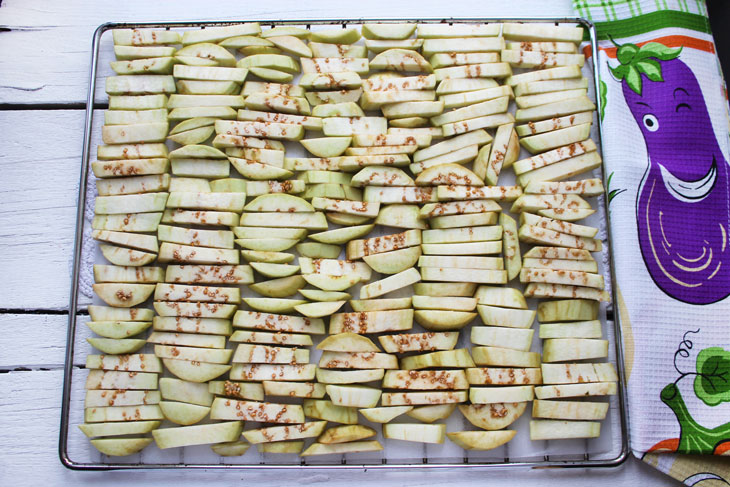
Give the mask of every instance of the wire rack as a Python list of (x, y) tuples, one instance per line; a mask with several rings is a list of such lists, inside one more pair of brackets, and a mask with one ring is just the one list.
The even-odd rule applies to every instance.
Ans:
[[(80, 293), (80, 272), (83, 256), (89, 252), (84, 229), (90, 225), (84, 216), (87, 203), (87, 186), (93, 184), (89, 176), (90, 151), (95, 134), (94, 109), (105, 108), (105, 103), (96, 102), (101, 60), (111, 55), (111, 43), (105, 33), (122, 28), (184, 29), (231, 25), (247, 21), (236, 22), (180, 22), (106, 23), (98, 27), (93, 35), (81, 165), (67, 337), (59, 443), (59, 456), (63, 466), (76, 470), (189, 469), (336, 469), (491, 468), (572, 468), (615, 467), (624, 462), (629, 454), (629, 435), (627, 425), (627, 408), (619, 317), (610, 304), (601, 306), (601, 319), (609, 344), (609, 360), (616, 365), (619, 379), (617, 396), (611, 396), (608, 417), (603, 421), (601, 438), (594, 440), (543, 441), (537, 446), (529, 441), (519, 441), (519, 434), (511, 443), (490, 452), (465, 452), (459, 448), (450, 450), (442, 445), (420, 445), (393, 448), (389, 446), (377, 454), (340, 454), (338, 462), (308, 458), (304, 460), (295, 455), (260, 454), (252, 457), (219, 457), (211, 453), (208, 446), (161, 450), (152, 445), (139, 454), (123, 459), (107, 457), (95, 451), (75, 426), (83, 422), (83, 357), (88, 349), (84, 342), (85, 327), (78, 325), (88, 318), (84, 310), (86, 303)], [(368, 22), (395, 23), (474, 23), (482, 24), (506, 22), (572, 24), (584, 26), (593, 60), (597, 59), (598, 48), (595, 27), (590, 21), (579, 18), (469, 18), (359, 19), (259, 21), (262, 26), (294, 25), (314, 30), (322, 26), (356, 26)], [(600, 199), (600, 227), (607, 237), (608, 261), (602, 270), (610, 282), (615, 303), (615, 285), (611, 249), (609, 214), (605, 197)], [(592, 68), (584, 67), (584, 74), (593, 79), (589, 91), (593, 92), (599, 114), (602, 108), (598, 90), (598, 66), (594, 61)], [(600, 149), (602, 141), (601, 121), (599, 116), (592, 134)], [(528, 430), (526, 414), (515, 425), (515, 430)], [(605, 171), (599, 175), (606, 181)]]

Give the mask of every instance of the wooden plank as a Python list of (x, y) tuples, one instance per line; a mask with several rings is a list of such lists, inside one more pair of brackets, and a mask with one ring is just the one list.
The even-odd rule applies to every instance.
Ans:
[[(249, 484), (262, 486), (341, 485), (345, 483), (354, 487), (385, 485), (420, 486), (453, 483), (456, 477), (460, 486), (483, 486), (486, 474), (494, 485), (501, 484), (522, 487), (533, 486), (536, 482), (547, 487), (590, 484), (595, 487), (611, 487), (617, 485), (668, 485), (670, 479), (632, 456), (621, 469), (569, 470), (548, 472), (543, 470), (522, 470), (516, 471), (472, 469), (402, 470), (367, 470), (277, 471), (273, 481), (271, 471), (264, 470), (215, 472), (207, 471), (176, 471), (97, 473), (69, 471), (59, 463), (57, 452), (61, 395), (62, 370), (12, 372), (0, 375), (0, 415), (3, 419), (3, 426), (0, 430), (0, 480), (12, 479), (13, 487), (33, 487), (40, 485), (108, 486), (113, 487), (137, 484), (178, 487), (199, 485), (205, 481), (232, 484), (244, 477)], [(70, 451), (75, 460), (98, 460), (96, 454), (87, 450), (86, 440), (82, 438)], [(72, 416), (72, 429), (81, 420), (82, 394), (72, 405), (79, 413)]]
[[(41, 314), (5, 314), (0, 316), (3, 331), (0, 335), (0, 348), (3, 352), (0, 356), (0, 369), (12, 369), (21, 367), (30, 368), (58, 368), (63, 367), (65, 355), (66, 331), (68, 316), (64, 314), (51, 315)], [(88, 327), (80, 326), (79, 331), (83, 328)]]
[(80, 160), (83, 132), (84, 111), (0, 111), (0, 124), (3, 128), (2, 143), (3, 150), (0, 156), (0, 218), (0, 251), (3, 255), (4, 271), (0, 284), (0, 309), (61, 309), (67, 307), (70, 284), (70, 266), (74, 234)]
[[(48, 481), (62, 473), (51, 466), (57, 465), (62, 468), (57, 459), (57, 434), (59, 426), (59, 407), (61, 403), (61, 387), (63, 372), (59, 370), (45, 371), (12, 372), (0, 375), (0, 393), (4, 398), (0, 406), (4, 427), (0, 429), (0, 440), (5, 445), (0, 453), (0, 479), (9, 479), (30, 485), (42, 478)], [(32, 434), (20, 433), (24, 429), (28, 433), (33, 430)]]
[[(3, 331), (0, 335), (0, 350), (4, 350), (0, 357), (0, 370), (12, 370), (18, 368), (43, 369), (59, 369), (64, 367), (68, 318), (68, 314), (44, 314), (28, 313), (26, 314), (0, 314), (0, 320)], [(87, 315), (78, 315), (77, 320), (74, 363), (77, 366), (84, 366), (88, 354), (99, 353), (86, 342), (86, 338), (96, 336), (83, 324), (91, 319)], [(138, 353), (153, 353), (154, 345), (148, 345)]]
[[(109, 2), (101, 6), (93, 0), (71, 0), (60, 3), (50, 3), (43, 0), (3, 0), (0, 12), (0, 24), (9, 29), (0, 33), (3, 47), (0, 51), (0, 103), (83, 103), (87, 93), (91, 43), (94, 30), (101, 24), (114, 21), (214, 20), (223, 21), (294, 19), (332, 19), (353, 17), (364, 18), (463, 17), (472, 18), (479, 15), (495, 17), (535, 16), (535, 0), (524, 0), (509, 2), (492, 2), (487, 12), (480, 2), (433, 3), (415, 10), (406, 2), (387, 2), (383, 0), (359, 3), (355, 14), (348, 2), (317, 2), (305, 5), (295, 0), (281, 0), (272, 5), (268, 2), (248, 2), (243, 10), (238, 0), (220, 0), (201, 9), (199, 3), (192, 0), (181, 0), (174, 5), (144, 0), (131, 0), (123, 2)], [(551, 5), (551, 15), (562, 17), (573, 15), (570, 0), (560, 0)], [(105, 67), (101, 75), (109, 71), (107, 64), (111, 57), (110, 41), (106, 39), (101, 61)]]

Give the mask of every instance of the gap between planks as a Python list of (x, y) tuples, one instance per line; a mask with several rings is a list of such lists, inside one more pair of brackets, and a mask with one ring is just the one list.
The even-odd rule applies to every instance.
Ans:
[[(21, 315), (25, 314), (46, 315), (67, 315), (69, 314), (68, 310), (64, 309), (44, 309), (38, 308), (26, 309), (0, 308), (0, 315), (5, 314), (10, 314)], [(78, 310), (76, 315), (88, 315), (88, 311), (84, 310)]]
[[(27, 103), (0, 103), (0, 111), (36, 111), (41, 110), (45, 111), (64, 110), (86, 110), (86, 103), (43, 103), (39, 104)], [(104, 110), (108, 109), (108, 103), (94, 103), (94, 110)]]

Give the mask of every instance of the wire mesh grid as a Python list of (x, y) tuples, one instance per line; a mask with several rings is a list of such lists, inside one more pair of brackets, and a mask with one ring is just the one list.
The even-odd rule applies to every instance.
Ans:
[[(610, 399), (608, 416), (603, 425), (601, 437), (591, 440), (531, 441), (526, 433), (529, 428), (527, 414), (515, 422), (515, 429), (522, 432), (506, 445), (487, 452), (469, 452), (453, 445), (428, 445), (424, 444), (394, 445), (379, 434), (376, 439), (387, 445), (382, 452), (339, 455), (339, 460), (310, 458), (302, 459), (295, 455), (258, 454), (239, 457), (220, 457), (212, 453), (207, 445), (159, 451), (153, 444), (142, 452), (123, 459), (108, 457), (95, 451), (76, 427), (83, 422), (84, 358), (88, 350), (85, 340), (89, 333), (82, 323), (89, 318), (84, 309), (89, 302), (80, 293), (80, 270), (85, 253), (94, 252), (98, 254), (98, 249), (89, 250), (87, 228), (89, 224), (84, 211), (87, 204), (87, 189), (94, 181), (89, 176), (90, 151), (100, 131), (102, 117), (94, 113), (95, 109), (105, 108), (103, 86), (98, 81), (105, 76), (102, 61), (111, 60), (111, 42), (107, 33), (115, 29), (139, 28), (180, 29), (233, 25), (242, 22), (177, 22), (109, 23), (99, 26), (93, 36), (80, 178), (68, 329), (59, 444), (59, 456), (63, 465), (74, 470), (186, 469), (344, 469), (478, 467), (487, 468), (559, 468), (613, 467), (621, 464), (628, 456), (627, 412), (619, 318), (610, 304), (601, 306), (600, 317), (609, 345), (609, 358), (616, 366), (619, 378), (618, 394)], [(588, 33), (590, 50), (595, 61), (598, 50), (595, 28), (588, 20), (576, 18), (439, 18), (435, 19), (365, 19), (258, 21), (263, 26), (293, 25), (313, 29), (338, 25), (344, 28), (368, 22), (395, 23), (458, 23), (483, 24), (509, 22), (570, 24), (583, 26)], [(608, 256), (606, 264), (599, 264), (614, 289), (609, 218), (605, 198), (600, 198), (597, 224), (606, 235)], [(601, 99), (597, 96), (598, 66), (594, 61), (592, 68), (584, 67), (584, 74), (592, 80), (588, 92), (595, 100), (599, 114)], [(464, 425), (465, 421), (453, 413), (447, 422), (448, 430)], [(591, 134), (601, 148), (601, 122), (599, 116)], [(595, 171), (593, 176), (607, 179), (603, 168)], [(467, 346), (467, 339), (462, 335), (461, 342)], [(541, 350), (538, 343), (532, 350)]]

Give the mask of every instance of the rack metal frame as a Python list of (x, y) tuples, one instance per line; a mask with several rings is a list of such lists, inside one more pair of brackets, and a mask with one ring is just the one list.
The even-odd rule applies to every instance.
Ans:
[[(430, 462), (428, 458), (422, 458), (420, 463), (382, 463), (372, 464), (360, 463), (302, 464), (235, 464), (149, 463), (84, 463), (73, 460), (68, 453), (69, 420), (78, 301), (80, 268), (84, 236), (86, 193), (92, 134), (93, 111), (100, 106), (94, 102), (101, 40), (104, 33), (114, 29), (157, 28), (161, 29), (214, 27), (240, 24), (251, 20), (218, 22), (195, 22), (185, 21), (163, 22), (125, 23), (112, 22), (100, 25), (94, 32), (91, 53), (80, 176), (70, 298), (59, 440), (59, 457), (62, 464), (71, 470), (94, 471), (119, 470), (188, 469), (195, 470), (292, 469), (322, 470), (331, 469), (383, 469), (492, 468), (608, 468), (620, 466), (629, 456), (629, 433), (627, 423), (627, 403), (620, 318), (616, 311), (613, 316), (617, 371), (619, 376), (618, 393), (621, 450), (613, 459), (591, 459), (587, 452), (582, 459), (552, 459), (546, 454), (541, 461), (512, 462), (507, 458), (500, 462), (448, 463)], [(594, 24), (583, 18), (537, 18), (448, 18), (372, 19), (368, 18), (350, 19), (258, 21), (262, 26), (294, 25), (310, 27), (314, 25), (339, 25), (345, 28), (349, 24), (357, 25), (368, 22), (391, 23), (501, 23), (505, 22), (534, 23), (579, 24), (588, 31), (593, 60), (593, 86), (596, 94), (600, 93), (598, 83), (599, 78), (597, 34)], [(607, 198), (603, 198), (606, 219), (605, 224), (610, 249), (611, 245), (610, 225)], [(613, 259), (611, 259), (610, 268), (614, 304), (616, 301), (616, 286)], [(602, 129), (600, 117), (598, 117), (598, 129), (599, 147), (602, 147)], [(597, 112), (601, 112), (601, 96), (596, 96)], [(603, 180), (608, 179), (603, 165)]]

